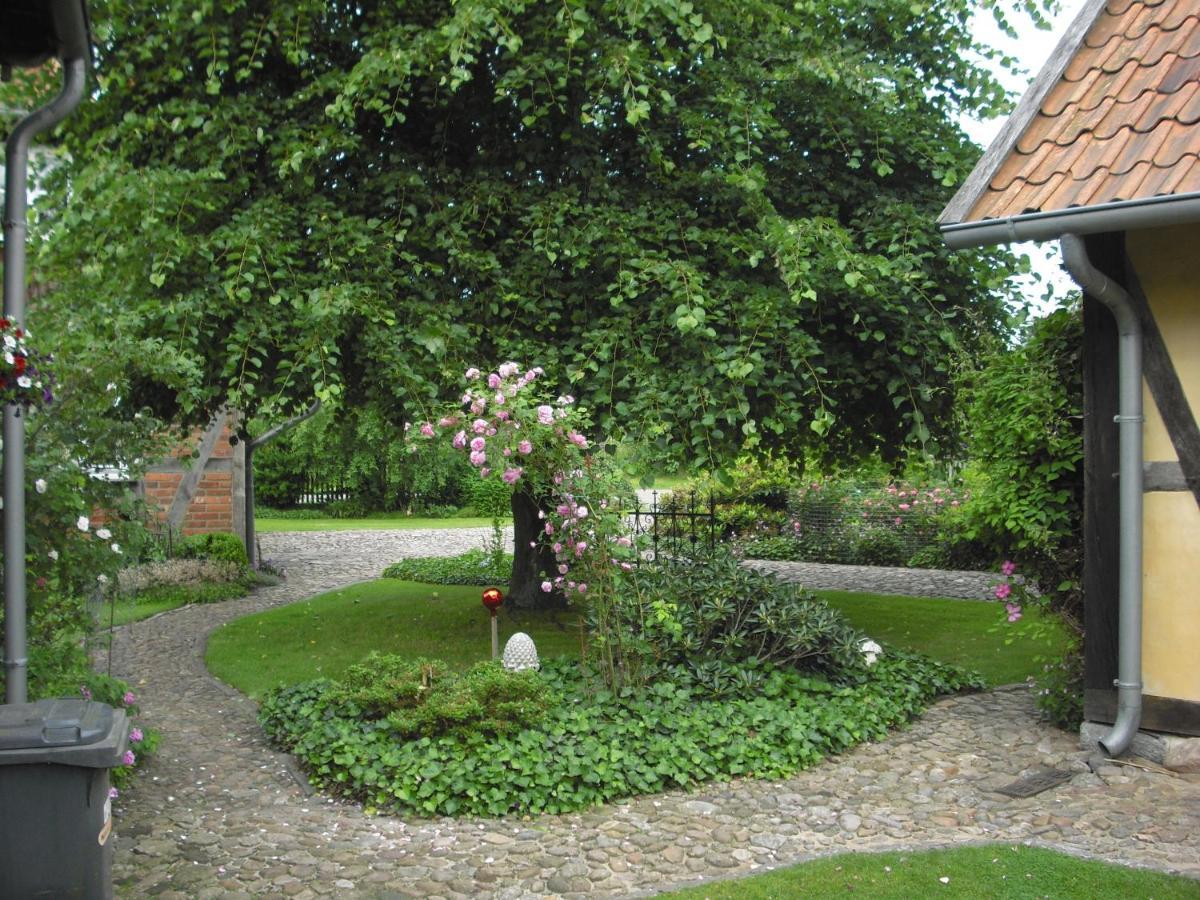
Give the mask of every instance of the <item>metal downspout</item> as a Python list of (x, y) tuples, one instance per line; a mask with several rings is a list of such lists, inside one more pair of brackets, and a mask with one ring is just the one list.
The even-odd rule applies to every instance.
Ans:
[[(27, 646), (25, 546), (25, 423), (19, 404), (5, 404), (3, 416), (4, 578), (6, 704), (25, 703), (27, 698)], [(27, 184), (29, 149), (34, 136), (58, 124), (77, 107), (84, 94), (88, 62), (84, 57), (64, 60), (64, 84), (61, 92), (53, 101), (22, 119), (13, 130), (6, 143), (4, 234), (4, 315), (17, 325), (24, 326), (26, 295)]]
[(1143, 479), (1142, 338), (1141, 324), (1126, 291), (1095, 268), (1090, 262), (1084, 241), (1078, 235), (1066, 234), (1060, 239), (1065, 268), (1080, 287), (1111, 310), (1118, 324), (1119, 438), (1119, 638), (1118, 663), (1118, 707), (1116, 719), (1109, 733), (1098, 742), (1110, 757), (1119, 756), (1127, 750), (1138, 731), (1142, 708), (1142, 657)]

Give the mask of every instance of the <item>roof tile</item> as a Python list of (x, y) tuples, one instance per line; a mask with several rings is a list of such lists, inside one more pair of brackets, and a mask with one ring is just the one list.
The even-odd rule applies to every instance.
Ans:
[(1131, 200), (1200, 189), (1200, 0), (1111, 0), (1091, 24), (1056, 84), (1052, 85), (963, 221), (970, 221), (1056, 210), (1116, 200)]

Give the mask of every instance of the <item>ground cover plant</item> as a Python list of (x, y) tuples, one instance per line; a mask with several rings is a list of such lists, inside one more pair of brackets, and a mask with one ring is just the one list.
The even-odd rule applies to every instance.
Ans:
[(318, 786), (362, 802), (369, 809), (432, 815), (487, 815), (561, 813), (632, 795), (689, 787), (709, 780), (745, 776), (780, 779), (861, 741), (883, 738), (890, 729), (916, 716), (939, 694), (976, 686), (978, 682), (956, 670), (922, 658), (892, 653), (832, 684), (788, 669), (768, 667), (759, 688), (746, 695), (717, 700), (701, 685), (678, 678), (610, 691), (572, 662), (551, 663), (542, 675), (556, 697), (541, 720), (510, 734), (493, 734), (469, 727), (414, 739), (385, 720), (370, 718), (345, 698), (345, 688), (325, 678), (269, 692), (262, 701), (260, 719), (271, 740), (297, 756)]
[(483, 550), (472, 550), (463, 554), (449, 557), (417, 557), (401, 560), (384, 569), (383, 576), (387, 578), (437, 584), (488, 585), (507, 584), (511, 573), (513, 556), (504, 552), (497, 560), (496, 554)]
[(864, 853), (841, 854), (750, 877), (708, 883), (657, 895), (674, 900), (762, 900), (791, 897), (824, 898), (854, 895), (895, 900), (931, 895), (962, 900), (1048, 897), (1084, 900), (1122, 900), (1129, 897), (1151, 897), (1170, 900), (1196, 897), (1200, 886), (1195, 879), (1083, 859), (1045, 849), (1018, 845), (998, 844), (912, 852)]

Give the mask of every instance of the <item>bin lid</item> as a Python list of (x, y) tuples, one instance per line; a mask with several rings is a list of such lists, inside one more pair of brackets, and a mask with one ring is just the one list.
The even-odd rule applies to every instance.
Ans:
[(110, 734), (113, 724), (113, 709), (110, 705), (76, 698), (43, 699), (34, 703), (0, 705), (0, 751), (10, 750), (90, 745), (102, 740)]

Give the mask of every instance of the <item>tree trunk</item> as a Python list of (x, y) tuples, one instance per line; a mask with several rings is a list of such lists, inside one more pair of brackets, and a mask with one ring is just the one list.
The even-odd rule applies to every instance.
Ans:
[[(534, 609), (563, 609), (566, 605), (565, 595), (558, 591), (544, 592), (541, 587), (542, 580), (553, 579), (557, 563), (552, 549), (540, 540), (544, 524), (538, 515), (540, 507), (536, 499), (524, 490), (518, 490), (513, 493), (511, 503), (514, 527), (514, 559), (512, 575), (506, 600), (513, 608)], [(537, 542), (532, 548), (530, 542)]]

